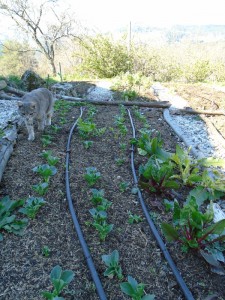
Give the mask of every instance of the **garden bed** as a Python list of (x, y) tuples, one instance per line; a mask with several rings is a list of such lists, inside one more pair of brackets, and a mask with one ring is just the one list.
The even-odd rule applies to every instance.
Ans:
[[(84, 112), (83, 119), (90, 117), (90, 111), (93, 111), (93, 121), (100, 130), (98, 134), (85, 139), (75, 130), (71, 143), (70, 175), (71, 193), (75, 209), (82, 229), (108, 300), (130, 299), (121, 290), (119, 284), (127, 279), (128, 274), (133, 277), (139, 282), (146, 284), (145, 289), (146, 293), (155, 295), (157, 299), (184, 299), (182, 292), (160, 250), (151, 232), (143, 214), (137, 195), (133, 193), (134, 183), (130, 163), (130, 141), (132, 137), (131, 125), (127, 114), (124, 125), (128, 129), (127, 133), (122, 133), (115, 121), (115, 115), (121, 115), (121, 107), (116, 107), (99, 106), (95, 108), (87, 107)], [(1, 256), (0, 260), (2, 280), (0, 295), (5, 300), (18, 299), (29, 300), (42, 299), (41, 291), (51, 291), (52, 287), (49, 276), (53, 267), (59, 265), (64, 269), (70, 269), (75, 273), (75, 277), (68, 287), (62, 294), (66, 299), (98, 299), (98, 297), (72, 222), (68, 207), (65, 190), (65, 163), (67, 138), (71, 127), (80, 114), (80, 108), (72, 103), (64, 102), (56, 109), (53, 120), (53, 126), (45, 130), (45, 138), (38, 132), (34, 142), (28, 142), (26, 130), (22, 127), (18, 142), (9, 161), (1, 183), (0, 198), (8, 195), (12, 200), (26, 199), (30, 196), (37, 196), (31, 186), (40, 182), (39, 176), (31, 169), (46, 162), (41, 154), (47, 150), (51, 150), (53, 155), (59, 158), (60, 162), (56, 165), (57, 173), (50, 180), (49, 189), (44, 197), (47, 202), (40, 210), (34, 219), (30, 220), (28, 225), (22, 237), (6, 233), (1, 244)], [(224, 277), (211, 272), (210, 267), (196, 252), (182, 253), (178, 244), (167, 243), (168, 249), (187, 285), (195, 299), (204, 299), (208, 296), (214, 294), (216, 299), (225, 299), (224, 284)], [(92, 217), (89, 211), (93, 206), (91, 199), (91, 188), (104, 190), (104, 197), (113, 203), (107, 211), (107, 220), (109, 224), (114, 224), (113, 230), (109, 233), (104, 241), (100, 241), (99, 236), (94, 227), (90, 225)], [(151, 129), (160, 132), (166, 151), (175, 152), (176, 144), (183, 145), (163, 119), (162, 109), (141, 108), (140, 112), (146, 117)], [(166, 213), (163, 205), (164, 195), (149, 194), (144, 191), (143, 195), (149, 212), (161, 235), (160, 226), (161, 222), (170, 221), (171, 215)], [(109, 254), (114, 250), (118, 250), (120, 257), (120, 263), (124, 277), (121, 281), (115, 278), (111, 279), (103, 275), (106, 269), (105, 265), (102, 261), (102, 255)], [(90, 187), (84, 179), (87, 167), (94, 167), (101, 173), (101, 177), (94, 186)], [(131, 109), (137, 133), (145, 125), (135, 114), (135, 109)], [(146, 158), (135, 153), (135, 166), (137, 170), (140, 165), (146, 162)], [(142, 222), (129, 224), (129, 214), (141, 216)], [(180, 188), (179, 192), (185, 200), (190, 188)], [(49, 249), (49, 257), (42, 251), (46, 245)], [(85, 140), (90, 140), (94, 143), (89, 147)]]

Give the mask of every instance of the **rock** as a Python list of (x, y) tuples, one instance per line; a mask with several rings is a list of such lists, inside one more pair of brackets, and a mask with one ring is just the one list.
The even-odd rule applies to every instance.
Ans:
[(46, 82), (37, 74), (34, 71), (30, 70), (26, 70), (24, 74), (22, 75), (21, 79), (23, 83), (24, 87), (27, 91), (31, 91), (38, 88), (43, 86)]
[(55, 93), (61, 96), (68, 96), (77, 97), (77, 93), (75, 88), (74, 85), (73, 85), (69, 83), (57, 83), (53, 85), (52, 88), (53, 89), (57, 92)]
[(5, 88), (7, 85), (6, 81), (4, 80), (0, 80), (0, 90)]

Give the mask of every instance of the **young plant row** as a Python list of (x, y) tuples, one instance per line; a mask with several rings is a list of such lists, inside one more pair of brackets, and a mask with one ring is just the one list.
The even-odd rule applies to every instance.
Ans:
[[(90, 213), (93, 218), (93, 222), (86, 222), (86, 225), (91, 225), (97, 230), (99, 234), (99, 238), (101, 242), (105, 240), (108, 234), (113, 230), (114, 224), (107, 224), (107, 210), (113, 203), (104, 197), (104, 189), (99, 190), (92, 187), (91, 192), (91, 202), (95, 207), (89, 210)], [(128, 276), (128, 281), (120, 284), (120, 287), (123, 292), (128, 295), (135, 300), (150, 300), (154, 299), (154, 295), (144, 295), (144, 290), (145, 284), (141, 283), (138, 284), (136, 280), (132, 276)], [(102, 260), (105, 264), (107, 268), (103, 275), (111, 279), (115, 276), (120, 280), (124, 278), (121, 267), (119, 263), (119, 254), (117, 250), (114, 250), (111, 254), (107, 255), (102, 255)], [(94, 186), (97, 181), (101, 179), (101, 175), (95, 167), (86, 168), (86, 174), (84, 174), (84, 178), (90, 187)], [(137, 215), (133, 215), (129, 211), (129, 218), (128, 223), (130, 224), (137, 223), (142, 221), (141, 217)]]
[[(22, 235), (28, 223), (28, 219), (26, 218), (21, 219), (17, 217), (15, 213), (18, 207), (18, 212), (23, 214), (32, 219), (34, 219), (39, 210), (46, 202), (43, 197), (37, 197), (31, 196), (26, 199), (16, 200), (12, 200), (7, 196), (6, 196), (0, 200), (0, 230), (4, 230), (9, 233), (13, 233), (17, 235)], [(32, 188), (39, 196), (43, 196), (47, 192), (49, 184), (49, 177), (55, 175), (57, 171), (54, 165), (60, 160), (52, 156), (50, 152), (46, 151), (41, 155), (47, 160), (48, 164), (41, 165), (34, 168), (33, 171), (37, 173), (42, 176), (44, 181), (32, 186)], [(0, 232), (0, 241), (2, 241), (4, 236)]]
[[(94, 221), (85, 223), (86, 225), (94, 227), (98, 232), (100, 241), (102, 242), (105, 241), (108, 235), (114, 228), (114, 224), (107, 224), (107, 216), (108, 218), (107, 210), (112, 206), (112, 202), (105, 198), (104, 189), (99, 190), (94, 187), (97, 181), (101, 179), (101, 173), (94, 167), (86, 167), (86, 172), (83, 176), (89, 187), (90, 187), (91, 196), (90, 200), (93, 206), (89, 211)], [(128, 275), (127, 282), (120, 283), (120, 289), (126, 294), (135, 300), (149, 300), (154, 299), (154, 295), (145, 295), (144, 288), (145, 288), (145, 284), (137, 282), (133, 277)], [(116, 249), (110, 254), (106, 255), (102, 255), (102, 261), (106, 264), (106, 269), (103, 275), (111, 279), (115, 277), (120, 281), (124, 278), (121, 267), (119, 263), (119, 253)], [(127, 132), (127, 128), (125, 124), (125, 117), (126, 111), (122, 105), (120, 108), (121, 115), (115, 115), (115, 123), (118, 127), (120, 136), (124, 136)], [(130, 224), (137, 223), (142, 221), (141, 217), (135, 214), (132, 214), (129, 210), (128, 215), (128, 223)], [(121, 182), (119, 186), (120, 191), (123, 192), (127, 189), (129, 183)], [(123, 153), (126, 149), (126, 143), (120, 143), (120, 148)]]
[[(140, 138), (130, 141), (136, 145), (139, 155), (147, 157), (147, 162), (139, 167), (139, 186), (143, 189), (150, 193), (160, 194), (169, 198), (173, 195), (172, 190), (181, 188), (185, 186), (191, 189), (187, 198), (180, 204), (176, 198), (174, 201), (163, 200), (167, 211), (172, 211), (172, 223), (162, 223), (161, 227), (166, 239), (170, 242), (174, 241), (180, 243), (182, 251), (195, 250), (201, 254), (207, 262), (214, 266), (214, 270), (220, 274), (225, 274), (225, 271), (220, 263), (224, 261), (223, 251), (225, 250), (225, 219), (214, 222), (215, 217), (213, 207), (213, 201), (218, 200), (225, 195), (225, 183), (224, 174), (220, 171), (219, 167), (225, 167), (225, 161), (221, 159), (209, 158), (195, 159), (190, 154), (190, 148), (186, 151), (176, 144), (176, 153), (167, 152), (163, 147), (163, 141), (158, 133), (153, 135), (153, 132), (146, 127), (140, 130)], [(209, 205), (204, 209), (206, 205), (204, 201), (209, 201)]]

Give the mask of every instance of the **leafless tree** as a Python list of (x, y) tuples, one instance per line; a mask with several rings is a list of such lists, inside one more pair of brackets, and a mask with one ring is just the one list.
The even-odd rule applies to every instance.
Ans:
[(38, 51), (41, 51), (45, 55), (51, 66), (53, 75), (56, 76), (55, 53), (58, 44), (63, 41), (63, 39), (71, 37), (80, 38), (74, 34), (75, 25), (77, 24), (68, 11), (64, 9), (62, 12), (59, 12), (59, 7), (57, 6), (60, 1), (54, 0), (41, 1), (23, 0), (0, 0), (0, 12), (13, 20), (19, 29), (26, 33), (35, 42), (38, 47)]

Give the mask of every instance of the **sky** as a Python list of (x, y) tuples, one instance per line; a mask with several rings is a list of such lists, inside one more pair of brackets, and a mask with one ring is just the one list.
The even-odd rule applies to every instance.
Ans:
[[(66, 5), (71, 5), (71, 12), (74, 11), (74, 17), (78, 19), (82, 25), (100, 31), (112, 31), (118, 28), (128, 26), (129, 22), (134, 25), (136, 24), (150, 26), (170, 27), (170, 26), (178, 24), (187, 25), (197, 25), (208, 24), (225, 25), (225, 17), (224, 8), (225, 0), (171, 0), (109, 0), (57, 0), (62, 3), (62, 8), (68, 7)], [(0, 39), (9, 31), (11, 21), (0, 16)]]
[(112, 1), (102, 0), (79, 0), (76, 4), (75, 1), (65, 0), (70, 3), (74, 3), (73, 7), (76, 11), (79, 17), (88, 23), (100, 28), (114, 28), (129, 22), (146, 24), (150, 26), (171, 26), (176, 24), (193, 25), (212, 24), (225, 25), (224, 0), (175, 0), (116, 0)]

